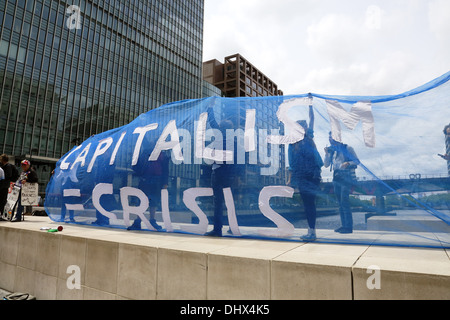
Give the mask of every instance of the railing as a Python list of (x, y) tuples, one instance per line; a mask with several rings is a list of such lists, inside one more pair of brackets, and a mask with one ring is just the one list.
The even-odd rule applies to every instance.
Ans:
[[(377, 177), (378, 179), (383, 180), (413, 180), (426, 179), (430, 179), (449, 178), (448, 174), (427, 174), (413, 173), (415, 174), (403, 175), (397, 175), (381, 176)], [(378, 180), (372, 176), (359, 176), (361, 177), (357, 177), (359, 182), (360, 181), (367, 181)]]
[[(372, 176), (357, 176), (357, 181), (361, 182), (368, 181), (375, 181), (380, 180), (384, 181), (389, 180), (413, 180), (434, 179), (438, 179), (449, 178), (449, 174), (426, 174), (414, 173), (416, 174), (402, 175), (395, 175), (379, 176), (376, 178)], [(323, 182), (328, 183), (326, 182), (331, 182), (334, 180), (330, 177), (328, 178), (323, 178)]]

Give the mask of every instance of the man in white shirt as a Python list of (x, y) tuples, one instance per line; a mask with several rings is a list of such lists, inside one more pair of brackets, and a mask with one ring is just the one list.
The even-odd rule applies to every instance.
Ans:
[(347, 145), (333, 139), (330, 131), (330, 135), (329, 139), (331, 146), (325, 148), (325, 152), (324, 167), (331, 167), (333, 171), (333, 181), (334, 191), (338, 201), (342, 227), (336, 229), (335, 232), (344, 233), (353, 233), (353, 222), (349, 196), (352, 185), (356, 180), (355, 169), (360, 162), (353, 148)]

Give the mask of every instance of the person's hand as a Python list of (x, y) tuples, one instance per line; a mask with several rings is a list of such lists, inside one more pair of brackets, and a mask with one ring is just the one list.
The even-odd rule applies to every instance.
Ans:
[(334, 150), (334, 148), (330, 146), (331, 147), (325, 147), (324, 150), (326, 153), (332, 153)]
[(286, 182), (286, 185), (289, 186), (291, 185), (291, 180), (289, 176)]

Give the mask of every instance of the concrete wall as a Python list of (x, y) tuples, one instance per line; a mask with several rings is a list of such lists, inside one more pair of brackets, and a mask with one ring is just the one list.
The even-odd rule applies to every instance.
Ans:
[[(450, 299), (450, 265), (449, 252), (444, 249), (432, 249), (326, 244), (201, 237), (182, 235), (93, 228), (65, 224), (61, 233), (48, 233), (39, 229), (44, 226), (57, 226), (46, 217), (27, 217), (25, 222), (18, 223), (0, 222), (0, 288), (13, 292), (28, 292), (40, 299), (254, 299)], [(66, 280), (75, 274), (68, 271), (68, 267), (74, 265), (79, 266), (81, 288), (69, 290)], [(378, 282), (380, 289), (368, 289), (367, 280), (376, 273), (370, 271), (374, 264), (380, 268)]]

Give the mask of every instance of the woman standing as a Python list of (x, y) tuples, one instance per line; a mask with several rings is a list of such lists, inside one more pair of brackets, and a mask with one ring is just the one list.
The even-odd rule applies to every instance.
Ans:
[(315, 144), (313, 138), (314, 115), (312, 107), (310, 105), (310, 121), (309, 128), (305, 120), (301, 120), (297, 122), (305, 129), (305, 135), (304, 139), (294, 144), (290, 145), (288, 151), (289, 163), (288, 180), (287, 184), (292, 186), (298, 188), (302, 199), (308, 223), (308, 233), (300, 238), (306, 241), (312, 241), (316, 240), (316, 232), (315, 228), (316, 222), (316, 198), (317, 194), (320, 190), (321, 173), (321, 169), (323, 162), (318, 152)]

